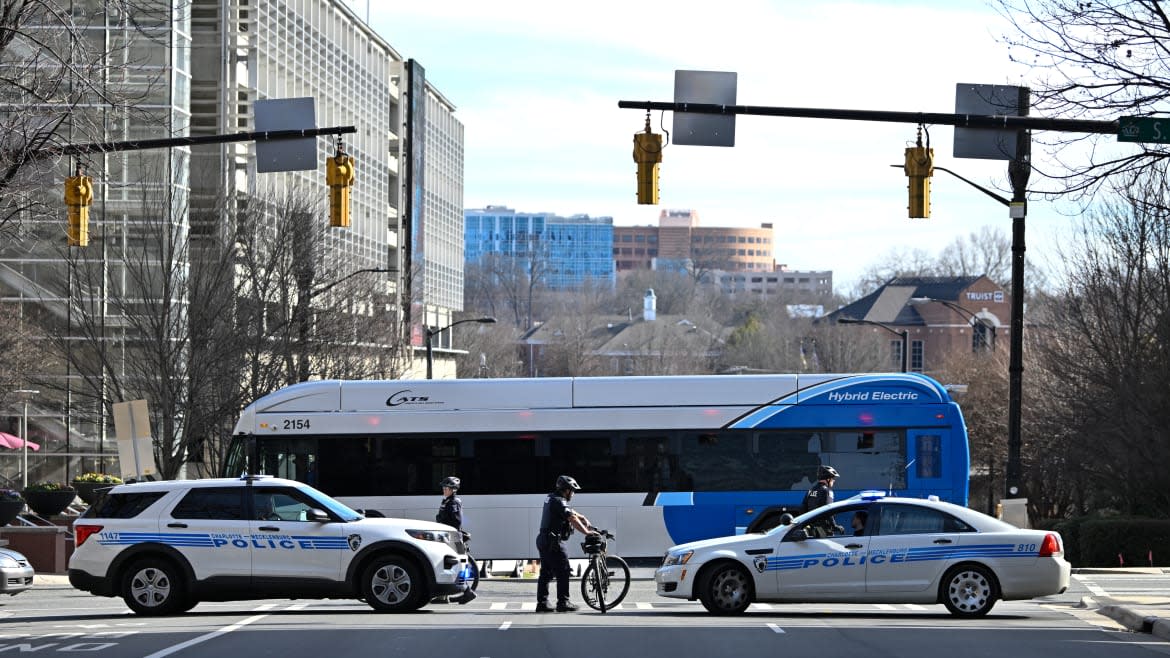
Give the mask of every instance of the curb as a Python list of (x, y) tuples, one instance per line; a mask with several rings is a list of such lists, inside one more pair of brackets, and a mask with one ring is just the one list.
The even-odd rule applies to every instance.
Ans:
[[(1160, 639), (1170, 641), (1170, 617), (1146, 614), (1139, 609), (1121, 604), (1112, 599), (1104, 599), (1101, 606), (1096, 609), (1098, 613), (1115, 621), (1132, 631), (1150, 634)], [(1093, 599), (1087, 597), (1082, 599), (1081, 603), (1084, 608), (1092, 605)]]

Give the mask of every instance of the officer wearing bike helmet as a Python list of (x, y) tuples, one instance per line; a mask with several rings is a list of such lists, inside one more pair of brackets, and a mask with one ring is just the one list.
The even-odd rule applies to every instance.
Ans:
[(541, 567), (537, 587), (537, 612), (550, 612), (555, 609), (548, 603), (550, 583), (555, 576), (557, 583), (557, 595), (556, 612), (575, 612), (579, 608), (569, 601), (570, 568), (566, 547), (566, 542), (575, 528), (584, 534), (591, 534), (591, 526), (587, 518), (575, 512), (569, 505), (573, 494), (581, 488), (573, 477), (562, 475), (557, 478), (554, 490), (545, 501), (536, 544), (541, 562)]
[(439, 483), (442, 489), (443, 497), (436, 517), (436, 521), (461, 530), (463, 521), (461, 500), (456, 495), (461, 483), (458, 477), (450, 476), (445, 478)]
[[(436, 518), (437, 522), (451, 526), (462, 533), (463, 518), (461, 501), (456, 495), (461, 483), (459, 477), (449, 476), (440, 481), (439, 485), (442, 489), (443, 497)], [(431, 603), (449, 603), (449, 598), (445, 595), (433, 598)], [(474, 592), (468, 591), (472, 595), (466, 601), (460, 599), (459, 603), (465, 603), (474, 597)]]
[(834, 498), (832, 489), (836, 480), (839, 476), (838, 472), (832, 467), (827, 465), (821, 465), (818, 470), (818, 482), (807, 492), (802, 504), (802, 512), (807, 512), (832, 503)]

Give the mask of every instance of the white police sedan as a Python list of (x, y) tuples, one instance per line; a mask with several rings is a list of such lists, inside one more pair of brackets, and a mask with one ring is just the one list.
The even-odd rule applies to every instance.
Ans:
[(655, 576), (659, 596), (700, 601), (709, 612), (721, 615), (742, 613), (752, 602), (798, 603), (803, 602), (943, 604), (954, 615), (971, 618), (986, 614), (999, 599), (1016, 600), (1063, 593), (1069, 586), (1070, 564), (1064, 559), (1062, 538), (1055, 532), (1020, 529), (974, 510), (941, 501), (890, 497), (874, 492), (813, 510), (765, 533), (711, 539), (671, 547)]

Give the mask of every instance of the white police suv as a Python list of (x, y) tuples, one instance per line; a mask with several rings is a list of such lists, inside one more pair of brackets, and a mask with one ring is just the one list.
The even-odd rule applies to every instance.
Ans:
[(940, 501), (889, 497), (875, 491), (814, 510), (764, 533), (712, 539), (671, 547), (655, 576), (659, 596), (701, 601), (709, 612), (722, 615), (742, 613), (752, 602), (803, 602), (943, 604), (954, 616), (974, 617), (986, 614), (998, 600), (1025, 599), (1063, 593), (1069, 586), (1070, 564), (1063, 558), (1063, 543), (1058, 533), (1021, 529), (973, 510)]
[(458, 532), (448, 526), (426, 521), (367, 517), (305, 484), (285, 479), (246, 476), (239, 479), (214, 479), (133, 483), (113, 487), (74, 524), (76, 548), (69, 561), (69, 580), (74, 587), (101, 596), (121, 596), (133, 611), (144, 616), (187, 612), (199, 602), (272, 598), (360, 598), (377, 611), (407, 611), (422, 607), (434, 596), (462, 593), (468, 588), (467, 551)]

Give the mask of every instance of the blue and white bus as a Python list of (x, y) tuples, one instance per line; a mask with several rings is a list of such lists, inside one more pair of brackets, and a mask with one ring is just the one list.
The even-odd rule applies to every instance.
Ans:
[(460, 476), (466, 523), (478, 558), (514, 559), (533, 556), (542, 503), (560, 473), (574, 476), (583, 487), (571, 503), (596, 525), (616, 532), (616, 552), (628, 557), (656, 557), (673, 544), (773, 527), (783, 511), (797, 511), (821, 464), (833, 466), (842, 474), (835, 487), (838, 500), (874, 488), (909, 497), (935, 496), (962, 505), (967, 504), (969, 459), (966, 429), (959, 408), (944, 388), (930, 377), (912, 374), (802, 374), (780, 375), (368, 381), (313, 381), (290, 386), (257, 400), (241, 414), (223, 474), (254, 472), (304, 481), (354, 507), (397, 517), (433, 519), (441, 494), (437, 483), (448, 474)]

